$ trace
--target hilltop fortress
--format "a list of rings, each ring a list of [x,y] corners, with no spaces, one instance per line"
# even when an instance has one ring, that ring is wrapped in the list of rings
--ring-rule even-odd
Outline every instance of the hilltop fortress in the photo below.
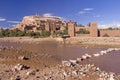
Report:
[[[37,32],[39,32],[39,29],[43,28],[47,31],[50,31],[52,33],[59,31],[64,31],[67,27],[68,31],[68,35],[72,37],[101,37],[106,36],[115,37],[119,37],[120,35],[120,30],[107,30],[109,29],[103,30],[99,30],[97,27],[97,23],[95,22],[88,23],[90,24],[87,26],[77,25],[77,23],[72,21],[63,21],[62,19],[55,17],[44,17],[39,15],[35,15],[33,16],[25,16],[22,21],[22,22],[18,24],[13,28],[12,29],[12,30],[17,29],[21,30],[22,31],[27,30]]]

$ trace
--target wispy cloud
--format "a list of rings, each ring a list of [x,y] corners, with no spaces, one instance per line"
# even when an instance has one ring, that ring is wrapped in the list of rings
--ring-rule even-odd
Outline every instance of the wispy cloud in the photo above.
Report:
[[[1,17],[0,16],[0,21],[6,21],[6,19]]]
[[[54,15],[51,13],[46,13],[42,15],[45,17],[50,17]]]
[[[84,9],[78,12],[78,14],[83,14],[88,13],[93,10],[95,9],[93,8],[84,8]]]
[[[46,13],[42,15],[45,17],[53,17],[58,18],[64,20],[66,19],[64,18],[59,16],[55,16],[51,13]]]
[[[79,14],[85,14],[87,12],[83,11],[80,11]]]
[[[99,24],[98,27],[102,29],[105,28],[110,28],[108,27],[116,28],[120,28],[120,22],[114,22],[110,24]]]
[[[21,22],[19,21],[7,21],[8,23],[12,23],[17,24]]]
[[[82,10],[87,11],[91,11],[95,9],[93,8],[85,8]]]

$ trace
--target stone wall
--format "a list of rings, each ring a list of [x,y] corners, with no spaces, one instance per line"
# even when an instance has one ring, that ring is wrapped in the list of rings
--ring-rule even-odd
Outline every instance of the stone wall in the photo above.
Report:
[[[89,26],[90,28],[90,36],[93,37],[98,37],[98,32],[97,23],[93,22],[92,23],[91,22]]]
[[[110,36],[111,37],[120,37],[120,30],[99,30],[100,32],[100,37],[102,37],[106,34]]]
[[[89,34],[76,34],[76,37],[89,37],[91,35]]]
[[[68,22],[68,35],[70,35],[72,37],[98,37],[98,34],[97,23],[93,22],[95,23],[90,23],[90,25],[88,26],[79,26],[74,22]],[[90,32],[90,34],[77,34],[75,33],[81,29],[84,29]]]
[[[75,35],[75,31],[76,23],[74,22],[70,22],[72,21],[68,22],[68,35],[72,37],[76,36]]]

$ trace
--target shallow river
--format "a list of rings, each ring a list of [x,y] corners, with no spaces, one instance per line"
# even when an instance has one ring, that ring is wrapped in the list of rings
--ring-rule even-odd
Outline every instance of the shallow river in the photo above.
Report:
[[[88,54],[92,54],[102,51],[100,50],[105,50],[105,48],[85,48],[72,46],[58,45],[55,43],[45,43],[47,42],[35,45],[31,45],[34,47],[31,49],[30,47],[30,50],[32,50],[33,48],[34,51],[39,52],[50,54],[54,55],[57,58],[63,60],[75,59],[80,57],[84,54],[86,53]],[[120,73],[120,51],[114,51],[112,52],[110,53],[112,54],[109,54],[95,58],[92,58],[83,62],[83,64],[88,63],[93,63],[97,66],[101,68],[102,70],[116,72],[116,73]],[[16,46],[20,47],[20,45],[12,43],[8,43],[0,42],[0,45],[7,46],[11,46],[11,45],[15,47],[18,47]],[[29,50],[29,47],[25,48]]]

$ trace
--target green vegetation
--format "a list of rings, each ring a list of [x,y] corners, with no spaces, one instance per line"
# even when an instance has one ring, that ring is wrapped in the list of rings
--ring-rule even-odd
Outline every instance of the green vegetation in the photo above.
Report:
[[[109,27],[108,30],[113,30],[113,28],[111,27]]]
[[[45,30],[45,26],[44,25],[37,28],[37,30],[45,31],[43,30]]]
[[[77,25],[80,27],[84,27],[84,25],[80,24]]]
[[[109,35],[107,33],[102,36],[104,37],[109,37]]]
[[[36,38],[43,37],[48,37],[52,34],[51,33],[50,31],[46,31],[44,26],[41,26],[37,28],[38,32],[31,31],[29,30],[21,31],[17,29],[13,30],[5,29],[0,29],[0,37],[20,37],[27,36]],[[57,37],[56,36],[58,37],[59,36],[67,35],[68,33],[68,28],[67,27],[62,31],[60,30],[53,33],[53,36]]]
[[[55,34],[57,37],[60,36],[67,35],[68,33],[68,27],[66,27],[65,30],[61,31],[56,31]]]
[[[87,30],[85,29],[81,29],[75,33],[80,34],[89,34],[91,33]]]
[[[15,30],[11,30],[7,29],[5,30],[1,29],[0,33],[0,37],[18,37],[27,36],[36,38],[43,37],[48,37],[52,34],[48,31],[44,31],[46,30],[40,32],[26,31],[21,31],[17,29]]]

